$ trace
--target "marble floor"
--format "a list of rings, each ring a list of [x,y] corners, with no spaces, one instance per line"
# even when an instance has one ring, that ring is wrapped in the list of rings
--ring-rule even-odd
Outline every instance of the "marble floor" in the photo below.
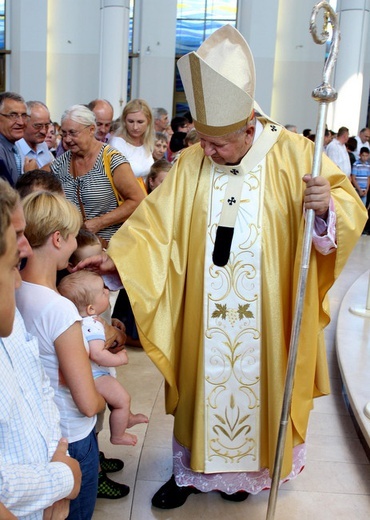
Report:
[[[342,387],[335,346],[338,314],[341,302],[350,287],[370,266],[370,236],[362,236],[346,267],[331,291],[332,321],[326,330],[327,348],[332,388],[332,394],[316,400],[314,409],[311,413],[307,443],[308,455],[306,468],[298,478],[282,486],[279,492],[275,516],[275,520],[368,520],[370,516],[370,465],[342,397]],[[119,368],[119,377],[132,395],[132,411],[146,413],[149,417],[149,425],[137,425],[131,430],[139,436],[136,447],[119,447],[109,444],[108,423],[100,435],[100,446],[107,456],[121,457],[125,463],[123,471],[110,475],[113,479],[128,484],[132,490],[127,497],[117,500],[98,499],[93,520],[182,520],[193,518],[200,520],[215,520],[229,518],[236,520],[263,520],[267,515],[268,491],[249,497],[247,501],[239,504],[225,501],[216,493],[191,495],[183,507],[178,509],[163,511],[151,507],[151,496],[171,476],[172,460],[171,456],[172,418],[164,414],[163,379],[142,350],[131,348],[129,352],[130,362],[128,366]],[[370,399],[369,375],[360,370],[357,376],[368,389]],[[351,337],[349,333],[349,349],[351,346]]]

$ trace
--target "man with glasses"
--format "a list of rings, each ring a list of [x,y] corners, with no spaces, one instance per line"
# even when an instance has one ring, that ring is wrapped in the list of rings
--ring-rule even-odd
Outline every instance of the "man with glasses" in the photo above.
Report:
[[[23,136],[28,117],[27,112],[27,108],[23,98],[19,94],[12,92],[0,93],[0,176],[6,179],[13,187],[22,171],[22,162],[18,149],[15,145],[16,141],[20,140]]]
[[[49,150],[45,140],[50,124],[50,114],[46,105],[39,101],[29,101],[26,103],[28,116],[23,137],[16,144],[22,160],[22,173],[35,169],[45,169],[49,170],[49,164],[55,159]]]

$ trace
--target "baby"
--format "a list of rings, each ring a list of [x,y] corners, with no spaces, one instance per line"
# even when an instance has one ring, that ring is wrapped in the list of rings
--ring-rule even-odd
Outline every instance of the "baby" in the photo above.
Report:
[[[114,354],[105,348],[105,340],[104,327],[97,317],[109,307],[109,290],[105,288],[103,279],[98,274],[88,271],[80,271],[63,277],[58,287],[59,292],[74,303],[83,319],[82,324],[83,335],[88,344],[88,350],[91,362],[93,375],[97,390],[106,400],[111,411],[110,418],[111,443],[122,445],[136,445],[137,437],[126,432],[126,429],[140,423],[148,423],[148,418],[142,414],[132,414],[130,410],[130,396],[123,386],[111,375],[108,367],[115,367],[127,364],[128,360],[126,349]]]

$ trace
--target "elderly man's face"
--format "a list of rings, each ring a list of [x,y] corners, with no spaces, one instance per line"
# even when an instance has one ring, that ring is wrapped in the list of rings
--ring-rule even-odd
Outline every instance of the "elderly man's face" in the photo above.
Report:
[[[95,115],[96,119],[96,130],[95,135],[96,139],[102,142],[105,142],[106,137],[110,130],[113,118],[113,111],[111,107],[106,103],[101,103],[96,106],[93,111]]]
[[[50,113],[45,107],[37,105],[31,108],[31,113],[24,131],[24,138],[31,148],[36,149],[37,145],[44,142],[50,125]]]
[[[163,131],[168,127],[169,123],[169,119],[167,114],[163,114],[157,119],[156,120],[156,126],[158,130],[159,131]]]
[[[0,114],[0,133],[6,137],[10,142],[14,143],[23,137],[25,128],[28,118],[26,105],[22,102],[8,98],[4,100]]]
[[[255,131],[255,125],[250,125],[242,132],[236,132],[223,137],[212,137],[198,132],[200,139],[200,144],[204,151],[205,155],[211,157],[214,162],[221,165],[227,165],[239,164],[241,160],[248,151],[252,145]]]

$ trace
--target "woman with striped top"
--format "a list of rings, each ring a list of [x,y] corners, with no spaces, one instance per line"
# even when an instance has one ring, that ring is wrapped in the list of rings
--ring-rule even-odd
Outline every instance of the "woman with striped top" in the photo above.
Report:
[[[114,186],[124,202],[119,205],[110,180],[104,167],[105,155],[112,150],[110,146],[99,142],[95,137],[96,122],[93,112],[83,105],[75,105],[64,112],[61,121],[61,135],[69,150],[51,163],[51,170],[60,179],[67,198],[77,206],[82,214],[85,228],[108,241],[118,228],[132,213],[145,196],[137,182],[127,159],[120,152],[108,153],[110,169]]]

